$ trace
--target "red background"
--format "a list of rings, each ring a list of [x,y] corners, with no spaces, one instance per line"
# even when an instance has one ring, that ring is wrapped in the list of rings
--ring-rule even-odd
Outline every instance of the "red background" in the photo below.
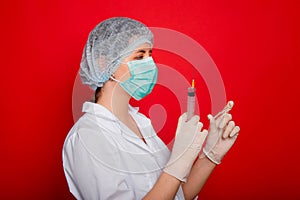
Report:
[[[299,1],[280,0],[214,1],[163,1],[159,0],[145,1],[102,1],[98,0],[48,1],[15,1],[0,2],[1,28],[1,132],[0,146],[1,158],[0,199],[73,199],[68,190],[62,168],[61,155],[62,146],[66,135],[73,124],[72,113],[72,90],[81,57],[82,49],[90,30],[99,22],[112,16],[125,16],[134,18],[143,22],[149,26],[169,28],[186,34],[202,45],[212,57],[218,67],[224,82],[228,99],[235,99],[236,106],[232,112],[235,120],[242,130],[238,140],[221,165],[217,167],[200,194],[200,199],[300,199],[299,143],[300,139],[298,127],[300,123],[297,113],[299,109],[299,49]],[[157,61],[171,63],[175,56],[161,53],[157,55]],[[203,115],[209,114],[209,104]]]

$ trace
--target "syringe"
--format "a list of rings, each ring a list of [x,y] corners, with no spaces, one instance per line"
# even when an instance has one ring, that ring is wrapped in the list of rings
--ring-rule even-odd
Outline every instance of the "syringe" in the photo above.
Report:
[[[187,107],[187,120],[188,120],[194,115],[195,103],[195,98],[196,88],[194,86],[194,78],[192,81],[192,86],[188,88],[188,92]]]

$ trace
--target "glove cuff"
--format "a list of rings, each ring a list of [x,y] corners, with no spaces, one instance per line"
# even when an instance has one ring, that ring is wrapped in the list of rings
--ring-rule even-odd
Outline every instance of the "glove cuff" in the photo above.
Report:
[[[213,150],[212,150],[208,152],[205,151],[205,149],[203,149],[203,152],[208,159],[214,163],[218,165],[221,163],[221,159],[218,159],[219,156],[213,153]]]
[[[164,172],[174,177],[182,182],[186,183],[185,182],[187,181],[187,176],[190,174],[188,174],[185,176],[182,175],[184,174],[180,174],[176,173],[177,171],[175,168],[174,170],[172,166],[168,166],[170,167],[165,167],[163,170]]]

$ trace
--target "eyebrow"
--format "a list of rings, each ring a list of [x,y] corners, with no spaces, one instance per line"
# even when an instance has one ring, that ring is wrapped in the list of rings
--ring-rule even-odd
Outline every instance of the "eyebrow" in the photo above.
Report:
[[[134,53],[146,53],[146,50],[142,49],[138,50]],[[150,48],[149,53],[152,53],[152,49],[151,50]]]

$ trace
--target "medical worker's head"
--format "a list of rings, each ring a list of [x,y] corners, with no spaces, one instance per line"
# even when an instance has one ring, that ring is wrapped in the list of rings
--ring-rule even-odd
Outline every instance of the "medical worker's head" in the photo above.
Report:
[[[150,55],[151,57],[151,51],[153,43],[153,33],[142,23],[132,19],[123,17],[114,17],[106,20],[97,25],[90,33],[84,49],[80,66],[80,76],[83,83],[89,86],[94,90],[103,86],[111,77],[113,75],[117,76],[118,75],[113,73],[121,73],[122,68],[116,72],[116,70],[124,64],[124,62],[145,58]],[[123,70],[129,70],[125,66]],[[125,80],[126,76],[121,79]]]

